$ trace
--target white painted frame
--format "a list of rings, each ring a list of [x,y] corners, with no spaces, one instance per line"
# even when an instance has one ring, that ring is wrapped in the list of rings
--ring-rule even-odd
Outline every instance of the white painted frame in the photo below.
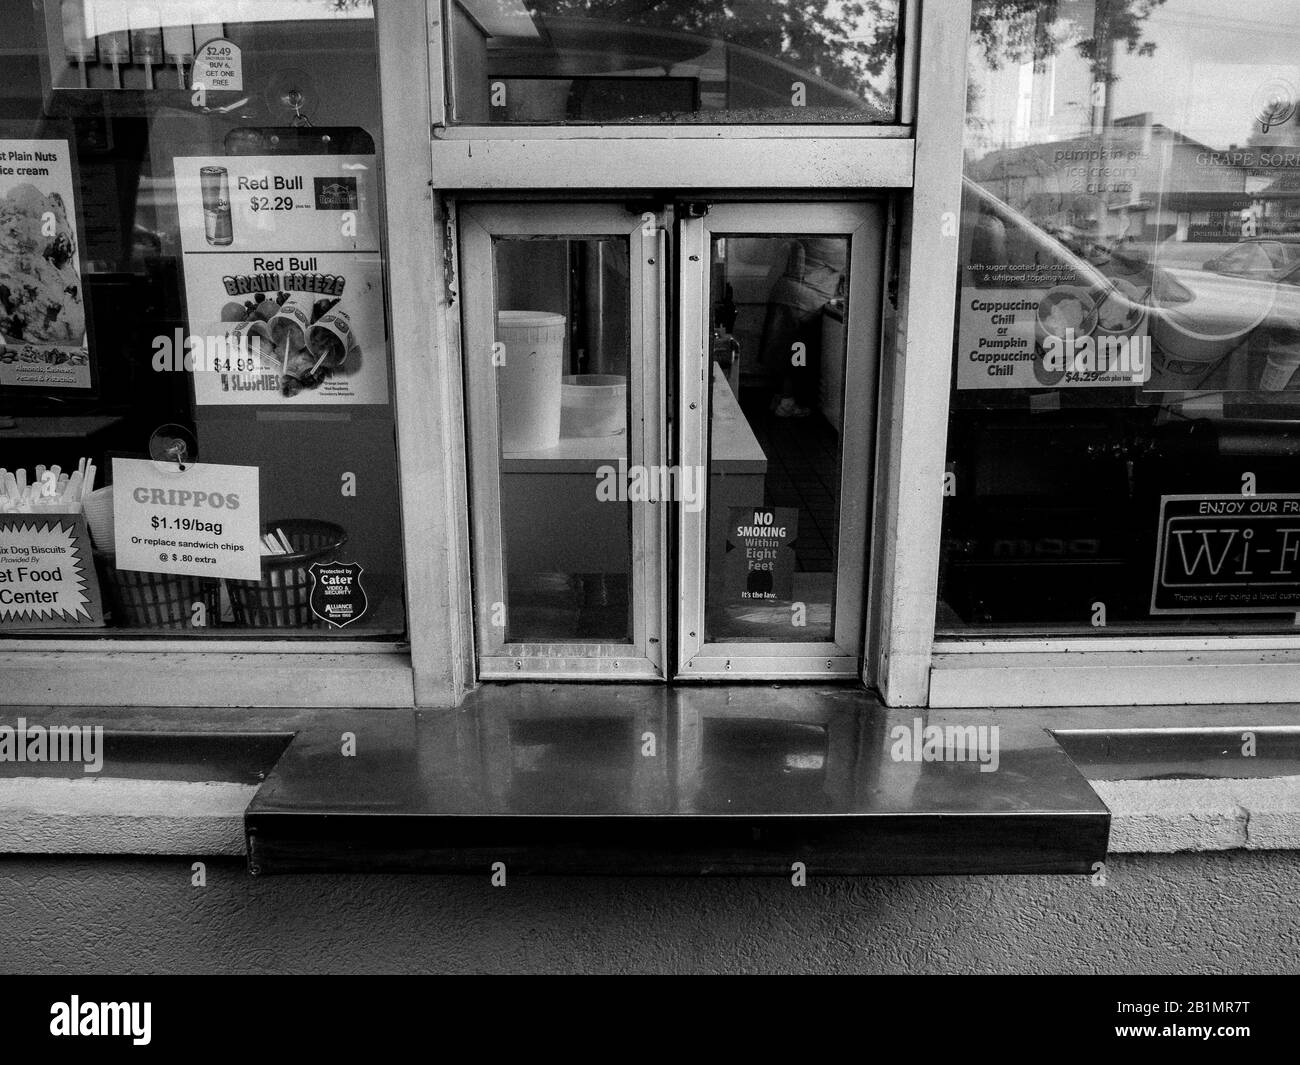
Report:
[[[840,530],[837,544],[833,641],[819,642],[704,641],[710,475],[704,475],[704,506],[697,512],[680,509],[678,527],[678,649],[676,679],[738,679],[855,677],[862,670],[868,527],[871,501],[883,275],[885,214],[880,203],[838,203],[714,204],[703,218],[683,218],[680,224],[678,386],[679,455],[682,466],[710,469],[707,426],[710,417],[709,270],[714,235],[825,235],[849,237],[850,247],[839,503]]]
[[[962,182],[967,50],[972,0],[913,0],[921,5],[914,23],[921,50],[916,64],[915,179],[910,197],[900,203],[899,293],[896,314],[886,337],[881,385],[877,509],[872,548],[872,585],[869,624],[875,632],[874,661],[864,671],[864,682],[875,682],[888,706],[928,705],[932,646],[934,639],[942,516],[942,478],[945,466],[948,412],[955,337],[958,237]]]
[[[501,515],[497,373],[491,359],[495,333],[494,238],[618,236],[629,241],[631,366],[640,368],[629,380],[628,466],[654,467],[663,463],[665,438],[663,388],[664,348],[662,326],[647,327],[663,321],[663,229],[613,203],[464,204],[459,208],[465,357],[472,502],[478,675],[484,679],[541,679],[558,676],[588,679],[663,679],[665,632],[663,615],[667,519],[667,504],[631,501],[631,639],[630,643],[574,642],[506,643],[502,626],[493,624],[494,605],[507,602]]]
[[[780,172],[783,189],[813,189],[829,187],[906,187],[912,183],[912,132],[905,117],[900,124],[628,125],[539,126],[451,125],[451,36],[443,32],[450,0],[428,0],[431,23],[442,43],[430,65],[434,90],[432,156],[440,186],[447,188],[517,189],[524,174],[529,188],[564,190],[579,188],[618,190],[703,187],[760,188],[770,184],[769,173]],[[916,67],[913,0],[907,0],[903,16],[904,57],[899,69],[899,116],[907,115],[915,102],[910,80]]]

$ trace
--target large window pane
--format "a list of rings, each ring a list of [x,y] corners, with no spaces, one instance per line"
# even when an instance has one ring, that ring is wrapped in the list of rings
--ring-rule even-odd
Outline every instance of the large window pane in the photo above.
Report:
[[[0,633],[229,637],[400,637],[404,631],[403,575],[380,202],[382,152],[375,28],[370,5],[303,0],[283,4],[0,0],[0,464],[8,473],[0,501]],[[86,598],[81,611],[54,610],[65,593]],[[37,498],[18,499],[21,481],[42,486]],[[97,467],[96,495],[85,493],[86,469]]]
[[[628,468],[631,281],[628,239],[497,239],[494,249],[502,553],[506,587],[506,642],[630,642],[631,636],[632,510],[628,492],[601,491]]]
[[[1292,632],[1300,602],[1300,186],[1300,3],[1278,0],[1233,7],[1207,0],[1065,0],[1049,4],[976,3],[971,41],[957,352],[948,456],[939,623],[941,633]]]
[[[612,0],[449,0],[455,121],[473,124],[728,122],[752,123],[837,122],[886,123],[896,121],[900,37],[898,0],[864,0],[849,4],[784,0],[673,0],[653,4]]]
[[[841,438],[843,433],[849,238],[832,236],[732,235],[712,238],[710,301],[712,334],[706,637],[709,641],[819,642],[833,640],[840,506]]]

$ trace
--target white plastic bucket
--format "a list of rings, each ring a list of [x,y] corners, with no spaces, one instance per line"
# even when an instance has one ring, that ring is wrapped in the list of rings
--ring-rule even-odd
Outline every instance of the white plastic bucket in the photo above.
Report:
[[[115,522],[113,486],[110,485],[96,490],[88,494],[83,500],[83,510],[94,546],[102,552],[115,552]]]
[[[627,379],[621,375],[588,374],[564,376],[562,383],[562,411],[561,432],[564,437],[605,437],[623,434],[626,430]]]
[[[529,452],[554,447],[560,439],[561,405],[561,386],[566,317],[560,314],[536,311],[502,310],[497,314],[497,339],[505,346],[504,359],[498,366],[499,413],[502,451],[507,452]]]

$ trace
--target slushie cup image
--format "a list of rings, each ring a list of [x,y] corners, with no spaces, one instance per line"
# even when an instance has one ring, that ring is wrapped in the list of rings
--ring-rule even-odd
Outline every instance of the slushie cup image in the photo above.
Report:
[[[269,330],[280,361],[280,372],[285,373],[292,357],[307,348],[308,331],[311,325],[315,300],[310,293],[293,293],[280,305],[278,310],[268,321]]]
[[[1060,384],[1065,377],[1072,353],[1064,350],[1065,366],[1050,368],[1046,365],[1045,358],[1053,352],[1061,353],[1066,339],[1078,339],[1092,334],[1097,325],[1097,309],[1095,301],[1088,289],[1078,286],[1060,285],[1049,290],[1039,302],[1035,320],[1036,355],[1032,365],[1035,376],[1039,383],[1049,387]]]
[[[352,352],[357,349],[357,342],[349,313],[340,306],[335,306],[312,325],[308,335],[308,348],[316,360],[313,370],[324,368],[332,372],[338,369]]]
[[[307,348],[291,358],[286,366],[282,381],[282,391],[285,396],[292,396],[303,390],[318,387],[322,381],[341,368],[350,355],[359,352],[349,313],[344,309],[335,305],[310,327]]]
[[[237,324],[226,332],[227,353],[238,369],[248,372],[278,372],[279,368],[275,347],[270,328],[264,321],[251,320]]]
[[[1036,334],[1040,343],[1050,337],[1066,339],[1068,329],[1076,337],[1081,338],[1092,334],[1097,327],[1097,306],[1092,294],[1088,289],[1079,286],[1061,285],[1050,289],[1039,302],[1036,314]]]
[[[1110,290],[1103,297],[1097,308],[1097,333],[1101,335],[1124,336],[1132,334],[1144,321],[1147,313],[1143,292],[1130,282],[1122,279],[1113,279]]]

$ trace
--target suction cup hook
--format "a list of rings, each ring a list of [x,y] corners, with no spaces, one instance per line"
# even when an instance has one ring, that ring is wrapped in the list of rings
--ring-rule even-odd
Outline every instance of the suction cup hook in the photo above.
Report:
[[[197,461],[198,455],[197,441],[191,431],[182,426],[171,424],[162,426],[155,430],[150,439],[148,449],[151,459],[165,468],[184,472]]]
[[[279,72],[274,76],[267,90],[268,101],[273,109],[282,108],[292,113],[290,124],[295,127],[309,127],[313,125],[309,114],[315,107],[317,99],[313,80],[306,72],[295,69],[287,69]]]

